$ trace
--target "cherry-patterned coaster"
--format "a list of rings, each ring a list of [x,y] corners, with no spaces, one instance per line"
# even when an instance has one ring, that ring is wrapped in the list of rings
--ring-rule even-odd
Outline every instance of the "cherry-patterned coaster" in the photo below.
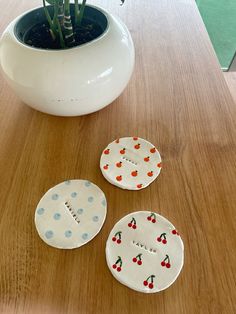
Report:
[[[114,277],[123,284],[139,292],[150,293],[158,292],[167,288],[176,280],[183,266],[184,256],[184,246],[181,238],[178,232],[172,224],[164,217],[153,212],[143,211],[134,212],[122,218],[113,228],[108,238],[106,245],[106,257],[108,266]]]
[[[103,151],[100,161],[100,166],[103,176],[112,184],[124,189],[133,190],[139,190],[145,188],[155,180],[159,174],[161,169],[161,157],[156,147],[146,140],[136,137],[124,137],[116,140],[109,144]]]
[[[94,238],[98,233],[102,227],[105,220],[107,207],[105,195],[99,187],[89,181],[83,180],[68,180],[57,185],[47,191],[41,199],[37,206],[35,213],[35,222],[36,228],[41,239],[49,245],[57,248],[66,249],[70,249],[79,247],[85,244]]]

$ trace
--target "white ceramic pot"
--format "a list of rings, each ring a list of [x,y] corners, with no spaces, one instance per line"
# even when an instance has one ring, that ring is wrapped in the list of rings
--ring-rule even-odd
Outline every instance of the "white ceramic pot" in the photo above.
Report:
[[[106,27],[102,35],[96,39],[86,44],[68,49],[60,50],[49,50],[34,48],[23,43],[19,38],[16,28],[18,24],[27,14],[41,10],[41,8],[28,11],[11,22],[2,35],[0,43],[0,62],[3,73],[9,84],[22,101],[33,108],[46,113],[62,116],[75,116],[82,115],[94,112],[108,105],[120,95],[126,86],[131,76],[134,65],[134,48],[131,36],[126,26],[118,19],[103,9],[93,6],[89,6],[91,10],[95,10],[102,15],[106,22]]]

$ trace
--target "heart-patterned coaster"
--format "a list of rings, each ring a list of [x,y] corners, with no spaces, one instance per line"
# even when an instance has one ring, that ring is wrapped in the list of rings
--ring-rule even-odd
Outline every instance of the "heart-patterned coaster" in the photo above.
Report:
[[[100,161],[100,166],[103,176],[112,184],[124,189],[133,190],[139,190],[144,188],[151,184],[157,177],[160,173],[161,167],[161,158],[160,154],[155,146],[146,140],[136,137],[124,137],[116,140],[109,144],[102,153]]]
[[[94,238],[98,233],[102,227],[106,217],[107,205],[105,195],[99,187],[89,181],[83,180],[68,180],[55,186],[46,192],[38,204],[35,213],[35,222],[36,228],[41,239],[49,245],[57,248],[66,249],[70,249],[77,248],[85,244]]]
[[[176,229],[167,219],[160,215],[153,212],[143,211],[138,211],[127,215],[115,224],[108,238],[106,245],[106,258],[108,266],[114,277],[123,284],[136,291],[147,293],[151,293],[158,292],[167,288],[176,280],[180,273],[183,266],[184,258],[184,246],[181,237]]]

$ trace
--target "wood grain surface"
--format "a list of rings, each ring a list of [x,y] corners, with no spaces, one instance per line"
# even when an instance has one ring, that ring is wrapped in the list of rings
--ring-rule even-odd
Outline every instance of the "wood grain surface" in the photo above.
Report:
[[[55,117],[41,113],[27,107],[12,93],[1,76],[0,87],[0,203],[0,313],[46,313],[59,314],[70,313],[91,314],[121,313],[125,314],[180,313],[192,314],[197,313],[236,313],[236,158],[236,109],[222,74],[212,47],[194,1],[188,0],[151,0],[147,1],[127,0],[124,6],[120,8],[118,0],[98,0],[89,2],[99,4],[121,17],[130,29],[136,49],[136,65],[131,81],[122,95],[112,104],[99,112],[87,116],[71,118]],[[104,248],[111,227],[123,216],[139,209],[151,209],[163,215],[173,223],[181,233],[185,246],[185,265],[177,281],[168,289],[160,293],[147,295],[133,291],[122,285],[112,276],[106,265]],[[50,187],[69,178],[82,178],[90,180],[102,188],[108,199],[108,213],[104,227],[95,239],[83,247],[73,250],[60,250],[49,247],[38,238],[34,224],[34,212],[39,199]],[[102,176],[99,167],[99,158],[104,147],[115,138],[135,135],[147,139],[158,147],[163,159],[163,169],[161,174],[151,186],[141,191],[124,191],[109,184]],[[12,19],[25,10],[42,4],[40,0],[0,1],[0,32]]]
[[[236,72],[224,72],[224,77],[227,83],[229,89],[234,100],[234,101],[236,105]]]

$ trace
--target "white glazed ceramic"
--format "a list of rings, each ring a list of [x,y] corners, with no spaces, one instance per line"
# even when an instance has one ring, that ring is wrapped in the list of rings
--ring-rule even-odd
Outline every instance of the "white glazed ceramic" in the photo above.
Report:
[[[100,159],[100,168],[104,177],[112,184],[123,189],[134,190],[139,190],[147,187],[157,178],[161,170],[161,158],[160,154],[155,146],[149,142],[139,137],[123,137],[115,140],[106,147],[103,152]]]
[[[112,274],[118,281],[132,289],[140,292],[149,293],[154,293],[166,289],[175,282],[181,271],[184,261],[184,244],[178,232],[171,222],[157,213],[145,211],[137,211],[129,214],[117,222],[111,231],[106,244],[106,258],[108,266]]]
[[[109,104],[117,98],[122,92],[126,86],[131,76],[134,65],[134,48],[131,36],[126,26],[118,19],[103,9],[91,5],[106,16],[108,23],[107,29],[101,36],[94,40],[86,44],[76,47],[64,50],[48,50],[33,48],[24,44],[17,39],[14,33],[14,27],[17,22],[25,13],[13,20],[6,29],[3,34],[0,43],[0,62],[3,73],[9,84],[22,101],[33,108],[46,113],[62,116],[76,116],[91,113],[101,109]]]
[[[49,189],[42,197],[37,206],[35,213],[35,222],[36,228],[41,239],[50,246],[62,249],[70,249],[77,248],[91,241],[100,231],[106,218],[107,206],[106,198],[102,190],[97,186],[91,182],[86,180],[77,179],[75,180],[68,180],[57,185]]]

